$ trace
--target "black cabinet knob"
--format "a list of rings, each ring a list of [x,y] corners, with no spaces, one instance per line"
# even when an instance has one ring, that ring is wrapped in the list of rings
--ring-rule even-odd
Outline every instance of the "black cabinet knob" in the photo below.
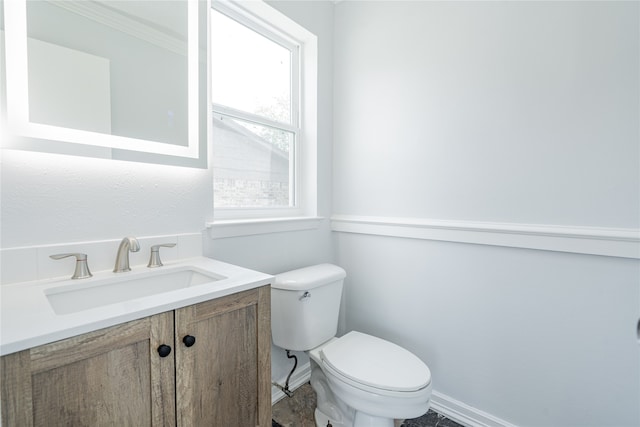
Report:
[[[190,347],[194,345],[196,341],[196,339],[195,337],[190,335],[186,335],[183,339],[183,343],[184,343],[186,347]]]
[[[171,352],[171,347],[167,345],[163,344],[159,346],[157,350],[161,358],[162,357],[167,357]]]

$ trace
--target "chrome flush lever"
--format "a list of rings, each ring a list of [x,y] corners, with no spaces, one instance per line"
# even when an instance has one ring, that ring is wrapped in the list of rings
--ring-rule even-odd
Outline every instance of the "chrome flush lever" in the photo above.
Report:
[[[74,273],[71,279],[82,279],[92,277],[92,275],[89,269],[87,261],[87,254],[81,253],[67,253],[63,254],[58,254],[50,255],[50,258],[57,260],[69,257],[76,256],[76,264]]]
[[[303,295],[300,297],[299,298],[300,301],[302,301],[311,297],[311,293],[309,291],[305,291]]]
[[[159,247],[174,247],[177,245],[174,243],[166,243],[164,244],[160,244],[151,246],[151,251],[150,258],[149,262],[147,266],[148,268],[152,268],[159,267],[163,265],[160,258],[159,253]]]

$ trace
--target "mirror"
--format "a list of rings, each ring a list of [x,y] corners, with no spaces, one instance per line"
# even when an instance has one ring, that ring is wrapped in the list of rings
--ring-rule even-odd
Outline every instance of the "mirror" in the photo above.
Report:
[[[76,148],[99,147],[120,158],[129,151],[136,160],[141,153],[190,159],[201,158],[199,143],[201,132],[202,95],[198,94],[200,62],[198,8],[201,2],[150,0],[107,0],[103,1],[69,0],[4,0],[6,126],[9,137],[3,136],[3,146],[30,149],[28,145],[56,147],[64,146],[67,152]]]

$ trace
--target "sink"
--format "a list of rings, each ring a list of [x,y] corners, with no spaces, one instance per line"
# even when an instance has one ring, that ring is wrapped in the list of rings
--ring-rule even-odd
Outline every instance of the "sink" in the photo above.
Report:
[[[120,276],[111,278],[85,281],[47,289],[44,292],[51,306],[56,314],[69,314],[103,306],[132,300],[190,287],[206,284],[227,278],[194,268],[186,267],[184,269],[141,274],[134,276]]]

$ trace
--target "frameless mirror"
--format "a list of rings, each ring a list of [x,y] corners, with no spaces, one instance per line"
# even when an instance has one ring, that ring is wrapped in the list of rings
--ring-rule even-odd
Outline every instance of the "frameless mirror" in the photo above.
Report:
[[[199,2],[186,0],[113,0],[97,1],[75,0],[4,0],[4,34],[6,79],[4,89],[6,100],[6,131],[2,145],[17,148],[35,141],[38,147],[63,145],[67,149],[93,147],[118,151],[195,159],[200,157],[200,104],[202,99],[198,92],[200,59],[198,13]]]

